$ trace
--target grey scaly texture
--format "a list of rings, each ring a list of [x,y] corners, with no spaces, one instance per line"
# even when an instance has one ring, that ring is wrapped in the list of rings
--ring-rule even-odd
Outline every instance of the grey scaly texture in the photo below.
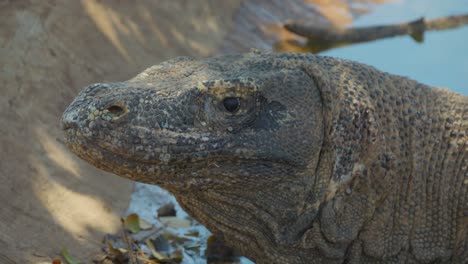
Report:
[[[298,54],[250,54],[228,55],[202,60],[178,58],[152,67],[126,82],[93,84],[84,89],[67,109],[62,119],[68,147],[80,157],[99,168],[133,180],[158,185],[172,192],[183,207],[210,230],[246,256],[260,263],[468,263],[468,178],[467,174],[468,138],[468,98],[445,89],[432,88],[400,76],[391,75],[359,63],[332,58]]]

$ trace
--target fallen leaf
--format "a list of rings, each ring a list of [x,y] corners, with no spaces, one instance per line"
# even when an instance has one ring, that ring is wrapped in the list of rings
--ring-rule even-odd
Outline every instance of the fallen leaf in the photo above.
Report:
[[[121,251],[121,250],[115,248],[110,241],[107,241],[108,249],[110,254],[116,259],[123,263],[126,258],[126,257]]]
[[[178,244],[183,244],[183,243],[188,241],[192,241],[191,239],[175,235],[171,233],[167,232],[165,232],[159,237],[163,237],[167,240],[172,242],[176,242]]]
[[[183,259],[183,255],[182,250],[179,249],[175,251],[171,254],[171,260],[178,263],[182,261]]]
[[[154,226],[142,218],[139,218],[139,225],[141,230],[147,230],[152,228]]]
[[[133,233],[138,233],[140,230],[140,222],[139,218],[137,214],[134,213],[127,216],[124,221],[124,226]]]
[[[124,248],[118,248],[117,250],[122,254],[127,254],[128,252],[128,250]]]
[[[170,250],[171,246],[170,247],[170,242],[167,237],[163,235],[159,235],[153,240],[151,240],[151,241],[154,246],[158,251],[159,252],[167,252]]]
[[[146,242],[146,244],[151,251],[154,257],[160,261],[163,262],[169,262],[170,260],[168,256],[164,254],[157,251],[153,243],[150,239],[147,239]]]
[[[66,248],[63,248],[61,252],[62,255],[65,260],[68,264],[78,264],[79,262],[72,256],[71,256]]]
[[[99,253],[101,254],[95,255],[92,259],[93,263],[103,263],[108,257],[108,255],[104,253]]]
[[[201,245],[197,243],[198,244],[193,243],[195,244],[186,245],[182,246],[187,250],[189,250],[194,252],[198,254],[200,253],[200,251]]]
[[[187,219],[184,219],[171,216],[167,216],[169,217],[160,217],[159,219],[161,222],[169,227],[176,228],[187,228],[191,227],[191,221]]]
[[[184,234],[185,236],[198,237],[199,237],[200,234],[199,233],[197,230],[193,230],[195,231],[191,231]]]
[[[176,216],[176,213],[174,205],[172,202],[169,203],[161,207],[157,210],[158,216],[159,217]]]

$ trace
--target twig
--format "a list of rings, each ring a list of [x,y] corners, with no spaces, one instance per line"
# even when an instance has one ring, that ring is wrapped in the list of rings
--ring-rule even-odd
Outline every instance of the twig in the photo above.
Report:
[[[443,30],[455,28],[468,24],[468,14],[464,14],[466,15],[461,15],[445,17],[440,18],[427,21],[426,24],[426,30]]]
[[[387,25],[351,28],[323,27],[307,24],[291,21],[285,22],[284,27],[288,30],[298,35],[308,38],[309,45],[316,43],[319,47],[317,52],[333,47],[362,42],[366,42],[384,38],[388,38],[403,35],[410,35],[416,42],[423,42],[423,36],[425,31],[434,30],[443,30],[455,28],[468,24],[468,14],[464,15],[451,16],[430,20],[426,20],[422,18],[406,23]]]
[[[132,242],[134,241],[131,241],[127,234],[127,231],[125,227],[124,220],[125,219],[121,218],[122,227],[123,237],[123,241],[127,244],[127,248],[129,257],[130,264],[138,264],[137,259],[132,249]]]

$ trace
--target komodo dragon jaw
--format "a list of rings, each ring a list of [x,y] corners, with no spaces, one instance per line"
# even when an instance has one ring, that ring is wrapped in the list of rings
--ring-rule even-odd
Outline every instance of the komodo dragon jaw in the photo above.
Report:
[[[337,59],[297,54],[252,54],[228,55],[202,60],[179,58],[151,67],[132,79],[124,82],[91,85],[84,89],[65,111],[62,120],[68,147],[80,157],[97,167],[134,180],[159,185],[173,192],[180,203],[189,213],[243,254],[260,263],[354,263],[370,261],[377,263],[429,263],[433,261],[456,263],[465,258],[468,251],[467,204],[467,98],[445,90],[433,89],[402,77],[387,74],[365,65]]]

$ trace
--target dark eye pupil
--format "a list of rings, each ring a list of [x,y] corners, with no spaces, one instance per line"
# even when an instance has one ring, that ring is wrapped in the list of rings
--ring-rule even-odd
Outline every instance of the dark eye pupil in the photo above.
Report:
[[[226,110],[232,113],[237,111],[238,110],[240,106],[240,102],[239,98],[233,97],[228,97],[223,100],[223,104]]]

